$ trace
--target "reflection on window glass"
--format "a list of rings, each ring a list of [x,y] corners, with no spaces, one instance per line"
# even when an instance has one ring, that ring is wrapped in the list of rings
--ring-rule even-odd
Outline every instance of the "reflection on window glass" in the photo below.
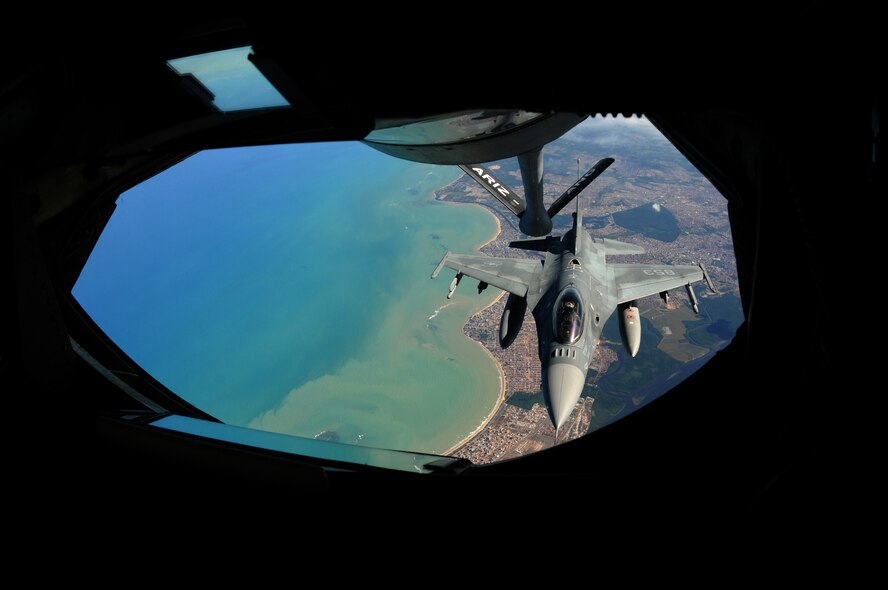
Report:
[[[558,341],[564,344],[572,344],[578,341],[582,334],[583,326],[583,306],[578,292],[572,288],[567,288],[559,296],[555,305],[556,313],[554,318],[555,324],[555,335]]]
[[[412,123],[405,125],[375,130],[366,137],[366,141],[388,144],[415,145],[426,145],[443,144],[495,135],[513,130],[541,118],[545,114],[522,111],[504,111],[491,110],[481,111]]]
[[[192,75],[207,89],[213,94],[213,105],[221,111],[226,112],[272,107],[289,106],[288,102],[248,59],[251,47],[242,47],[170,60],[166,63],[179,75]]]
[[[529,310],[517,339],[506,351],[499,348],[499,324],[506,298],[493,286],[479,294],[471,280],[447,300],[447,281],[428,277],[446,251],[516,257],[538,255],[507,248],[508,241],[521,238],[515,218],[455,167],[417,164],[388,157],[357,142],[256,147],[202,152],[121,195],[118,207],[72,292],[97,323],[133,359],[175,393],[226,423],[279,433],[366,446],[458,455],[480,463],[515,457],[552,445],[554,432],[540,389],[540,368],[536,329]],[[697,289],[701,314],[693,314],[684,289],[671,290],[668,305],[657,295],[638,300],[642,321],[641,347],[635,359],[622,346],[617,313],[606,323],[579,403],[559,436],[559,443],[600,427],[640,407],[680,382],[730,341],[742,319],[725,199],[644,119],[597,119],[587,121],[546,148],[546,197],[550,202],[577,179],[577,158],[582,172],[604,156],[617,161],[581,195],[585,226],[593,237],[606,237],[644,246],[645,255],[619,258],[621,262],[683,264],[704,263],[720,293]],[[490,164],[512,186],[521,186],[516,159]],[[569,207],[553,221],[557,236],[572,224]]]
[[[166,429],[264,449],[297,455],[308,456],[345,464],[354,463],[414,473],[429,473],[440,458],[434,455],[425,455],[407,452],[384,450],[353,445],[332,443],[328,441],[320,441],[302,437],[284,436],[276,433],[232,426],[204,420],[200,420],[176,415],[170,415],[153,422],[153,426]]]

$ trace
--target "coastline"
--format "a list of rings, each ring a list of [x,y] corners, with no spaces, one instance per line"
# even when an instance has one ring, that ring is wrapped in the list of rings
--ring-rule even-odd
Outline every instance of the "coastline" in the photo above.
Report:
[[[493,242],[501,235],[502,231],[502,225],[499,217],[492,212],[488,208],[478,205],[477,206],[484,210],[490,215],[492,216],[497,226],[497,229],[494,235],[488,240],[478,247],[478,251]],[[498,301],[501,296],[497,298],[497,302]]]
[[[456,206],[472,206],[477,207],[484,211],[491,216],[496,224],[497,229],[491,237],[476,248],[480,250],[496,240],[502,234],[502,223],[499,217],[488,207],[475,203],[466,203],[451,201],[442,196],[441,192],[461,180],[461,176],[433,191],[433,199],[445,204]]]
[[[453,446],[440,454],[443,455],[451,455],[467,444],[483,431],[496,414],[498,413],[504,403],[507,384],[505,372],[501,364],[487,348],[482,342],[466,336],[480,347],[488,356],[499,372],[500,382],[500,392],[496,404],[488,415],[475,429]],[[507,293],[504,291],[492,301],[492,302],[471,316],[470,319],[483,312],[500,301]]]
[[[470,442],[483,431],[493,418],[500,410],[504,403],[507,386],[507,381],[504,369],[499,361],[483,343],[466,335],[471,340],[479,346],[487,355],[499,373],[500,383],[500,392],[496,403],[485,419],[465,437],[448,449],[440,454],[445,455],[451,455]],[[439,192],[456,182],[459,178],[434,191],[435,199],[443,203],[454,205],[466,205],[478,207],[486,212],[494,219],[497,229],[489,239],[477,247],[478,251],[496,240],[502,234],[502,224],[498,216],[486,207],[473,203],[461,203],[449,201],[440,197]],[[493,301],[476,312],[472,314],[463,326],[463,330],[465,335],[465,327],[471,319],[482,313],[492,306],[496,304],[506,295],[506,291],[502,291]]]

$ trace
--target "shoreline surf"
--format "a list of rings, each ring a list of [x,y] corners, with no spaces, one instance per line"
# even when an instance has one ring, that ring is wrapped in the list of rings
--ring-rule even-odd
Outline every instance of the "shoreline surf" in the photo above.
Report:
[[[483,350],[498,371],[500,383],[500,391],[496,402],[493,408],[478,426],[456,444],[440,454],[445,455],[451,455],[470,442],[481,433],[500,410],[505,400],[505,395],[507,388],[507,380],[503,366],[481,341],[472,338],[465,334],[465,328],[471,320],[499,302],[507,294],[504,290],[491,302],[472,314],[463,325],[463,333],[465,337],[473,342]],[[496,230],[492,236],[475,249],[480,250],[498,239],[502,232],[502,225],[499,217],[486,207],[473,203],[459,203],[440,198],[439,192],[445,189],[456,181],[456,180],[434,191],[436,200],[451,205],[466,205],[480,208],[493,218],[496,224]]]

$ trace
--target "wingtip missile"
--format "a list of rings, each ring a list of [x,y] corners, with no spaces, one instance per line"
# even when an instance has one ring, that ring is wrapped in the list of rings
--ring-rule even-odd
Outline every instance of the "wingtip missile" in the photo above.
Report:
[[[431,275],[432,279],[436,278],[446,263],[447,257],[452,253],[448,250],[435,269]]]
[[[708,287],[712,293],[717,293],[717,292],[711,279],[702,263],[699,266],[703,274],[704,279]]]

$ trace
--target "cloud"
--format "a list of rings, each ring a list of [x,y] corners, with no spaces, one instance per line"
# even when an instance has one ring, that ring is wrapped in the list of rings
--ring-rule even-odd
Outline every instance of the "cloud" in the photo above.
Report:
[[[624,117],[621,115],[614,117],[595,117],[604,120],[613,121],[619,124],[631,126],[655,128],[651,122],[644,116],[638,116]]]
[[[656,203],[655,203],[651,205],[653,206],[652,207],[655,212],[659,212],[661,211],[661,207],[660,204]]]
[[[602,147],[631,146],[641,142],[661,140],[667,141],[646,117],[634,117],[626,118],[621,116],[613,117],[596,116],[590,117],[564,135],[563,139],[570,141],[580,141]]]

